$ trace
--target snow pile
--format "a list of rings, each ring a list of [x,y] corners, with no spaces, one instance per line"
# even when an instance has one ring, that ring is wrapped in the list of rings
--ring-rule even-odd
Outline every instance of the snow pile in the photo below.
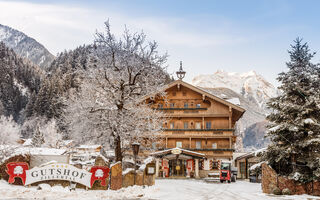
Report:
[[[47,184],[41,184],[37,187],[29,187],[10,185],[4,180],[0,180],[0,195],[1,199],[5,198],[6,199],[53,199],[76,200],[84,200],[91,199],[89,200],[108,199],[149,199],[150,194],[154,193],[154,187],[150,187],[134,186],[114,191],[115,190],[92,190],[78,189],[77,187],[75,191],[70,191],[69,187],[64,187],[57,185],[52,187]]]

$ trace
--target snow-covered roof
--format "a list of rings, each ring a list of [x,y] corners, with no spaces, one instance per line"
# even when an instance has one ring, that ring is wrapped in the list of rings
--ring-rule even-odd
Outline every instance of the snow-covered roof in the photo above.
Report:
[[[227,101],[235,105],[239,105],[240,107],[240,102],[239,98],[230,98],[232,99],[227,99]]]
[[[27,148],[26,150],[32,155],[62,155],[66,153],[66,150],[65,149],[61,149],[47,148]]]
[[[264,161],[261,162],[253,165],[248,169],[250,170],[254,170],[259,167],[264,163],[266,162]]]
[[[75,148],[79,149],[96,149],[102,147],[101,145],[81,145]]]
[[[63,145],[67,146],[71,144],[73,141],[74,140],[64,140],[62,141]]]
[[[235,158],[235,160],[238,160],[244,158],[248,158],[252,157],[261,156],[258,154],[264,153],[262,152],[266,151],[267,148],[262,148],[257,150],[252,152],[246,153]]]
[[[29,138],[25,140],[23,144],[23,146],[31,146],[32,144],[32,138]]]
[[[167,149],[162,151],[158,151],[150,154],[150,155],[157,156],[158,156],[170,153],[173,151],[181,151],[182,154],[186,154],[188,155],[200,157],[204,158],[205,156],[205,154],[200,153],[193,151],[188,150],[176,147],[177,148]]]

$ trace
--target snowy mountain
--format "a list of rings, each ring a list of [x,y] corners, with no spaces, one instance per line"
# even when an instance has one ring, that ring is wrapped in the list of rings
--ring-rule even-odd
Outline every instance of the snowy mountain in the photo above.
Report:
[[[232,73],[219,70],[213,74],[209,75],[201,75],[197,76],[192,80],[192,84],[196,86],[201,87],[207,91],[226,100],[240,103],[236,103],[247,110],[246,111],[241,119],[238,121],[236,129],[236,134],[238,134],[237,150],[241,151],[241,150],[253,148],[260,148],[266,146],[270,141],[264,138],[266,130],[267,121],[264,119],[269,112],[266,106],[266,104],[270,98],[277,96],[279,93],[277,89],[260,75],[258,75],[255,71],[251,71],[244,73]]]
[[[265,116],[265,111],[261,108],[254,102],[251,101],[240,94],[230,89],[226,88],[202,88],[212,94],[228,101],[232,103],[235,103],[245,109],[246,111],[237,123],[236,133],[239,137],[237,139],[236,149],[239,151],[243,151],[244,149],[255,148],[259,148],[263,147],[267,145],[268,141],[264,139],[265,129],[264,125],[266,125]]]
[[[54,56],[41,44],[39,43],[34,39],[29,37],[23,33],[17,30],[11,28],[0,24],[0,43],[1,41],[5,43],[7,47],[11,48],[19,55],[30,60],[30,61],[44,69],[48,68],[53,60],[54,60]]]
[[[201,75],[197,76],[192,80],[192,84],[199,87],[208,88],[228,88],[242,95],[252,101],[258,104],[262,109],[266,109],[266,103],[269,98],[274,97],[278,95],[278,91],[272,84],[265,80],[262,76],[257,74],[255,71],[251,71],[244,73],[239,73],[227,72],[219,70],[213,74],[207,75]]]

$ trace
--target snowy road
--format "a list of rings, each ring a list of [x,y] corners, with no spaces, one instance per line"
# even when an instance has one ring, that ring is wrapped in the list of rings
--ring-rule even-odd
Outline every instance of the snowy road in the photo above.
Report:
[[[237,200],[279,200],[320,200],[320,197],[314,197],[305,195],[301,196],[272,196],[261,193],[261,189],[260,184],[251,183],[243,181],[239,181],[235,183],[228,184],[212,183],[208,183],[198,180],[185,180],[164,179],[160,180],[156,180],[156,185],[151,187],[144,188],[140,186],[126,188],[116,191],[109,190],[105,191],[100,190],[91,190],[87,191],[82,189],[78,189],[70,192],[68,188],[64,188],[60,186],[51,187],[46,184],[42,186],[42,190],[37,190],[37,187],[27,187],[10,185],[5,180],[0,180],[0,199],[20,199],[35,199],[58,200],[62,199],[66,200],[97,200],[104,199],[111,200],[115,199],[120,200],[124,200],[128,199],[133,200],[186,200]]]
[[[219,183],[207,183],[203,181],[197,180],[162,179],[160,180],[156,180],[156,184],[154,193],[149,194],[149,197],[153,199],[178,200],[188,199],[193,200],[233,200],[237,199],[242,200],[275,200],[279,199],[288,200],[292,199],[297,200],[297,199],[301,200],[312,199],[320,199],[315,197],[305,195],[301,196],[281,196],[267,195],[262,193],[260,184],[246,182],[244,181],[238,181],[235,183],[228,184],[226,183],[223,184]]]

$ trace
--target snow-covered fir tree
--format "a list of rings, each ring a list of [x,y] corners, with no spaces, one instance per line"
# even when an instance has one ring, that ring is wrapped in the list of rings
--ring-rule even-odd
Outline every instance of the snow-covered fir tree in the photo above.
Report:
[[[42,130],[41,132],[39,126],[37,126],[36,129],[35,133],[33,134],[32,141],[32,146],[37,147],[41,147],[45,142],[43,134]]]
[[[91,55],[91,61],[93,66],[89,69],[84,71],[82,78],[81,92],[75,90],[68,105],[67,121],[70,121],[70,129],[73,139],[83,142],[91,142],[101,144],[106,147],[110,146],[115,149],[116,161],[122,161],[124,149],[130,147],[131,142],[137,142],[152,141],[157,133],[160,133],[162,124],[164,119],[162,113],[151,109],[143,103],[141,98],[145,95],[151,93],[155,93],[170,79],[165,70],[166,55],[159,55],[157,51],[157,43],[153,42],[146,42],[146,36],[142,33],[132,34],[126,29],[122,39],[118,39],[111,33],[109,23],[105,22],[106,31],[103,33],[97,33],[93,51]],[[158,95],[166,95],[161,93]]]
[[[59,131],[55,120],[53,119],[51,119],[51,120],[41,127],[40,128],[40,133],[41,131],[44,137],[44,142],[43,146],[45,147],[54,148],[60,148],[62,144],[63,134]]]
[[[269,128],[268,135],[272,141],[265,154],[265,158],[268,162],[279,174],[291,177],[298,181],[305,182],[311,181],[316,179],[320,179],[320,92],[320,70],[318,65],[312,63],[311,59],[314,57],[315,53],[311,53],[307,43],[303,43],[301,39],[297,38],[289,51],[290,61],[287,63],[288,71],[279,73],[278,80],[282,85],[278,88],[283,92],[280,96],[271,99],[268,105],[273,111],[267,118],[272,124]]]

